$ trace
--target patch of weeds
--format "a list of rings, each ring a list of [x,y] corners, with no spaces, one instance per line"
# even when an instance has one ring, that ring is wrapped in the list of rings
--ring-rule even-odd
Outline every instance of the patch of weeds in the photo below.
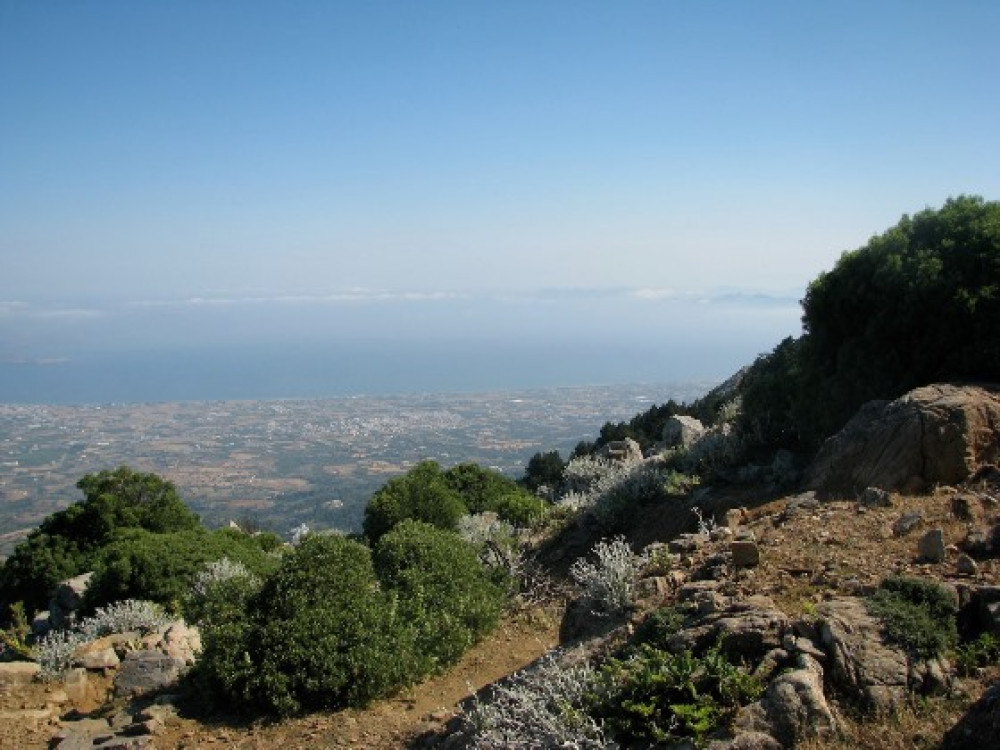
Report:
[[[867,606],[872,615],[881,621],[887,638],[913,654],[926,658],[935,657],[954,647],[958,642],[957,625],[957,605],[951,592],[937,582],[918,578],[893,577],[884,580],[877,591],[867,601]]]
[[[627,745],[631,743],[664,743],[690,739],[700,744],[732,715],[738,707],[757,699],[764,692],[762,682],[726,658],[718,643],[699,657],[688,651],[677,655],[642,642],[629,658],[608,660],[601,668],[587,697],[588,712],[599,721],[615,739]]]
[[[687,620],[685,613],[680,607],[673,605],[654,610],[639,624],[632,639],[632,645],[637,647],[646,644],[658,649],[665,649],[669,639],[683,628]]]
[[[994,664],[1000,663],[1000,638],[990,633],[982,633],[974,640],[957,647],[955,654],[955,661],[958,672],[963,676],[970,676],[979,668],[985,667]]]
[[[0,630],[0,659],[10,658],[14,660],[34,660],[34,651],[28,644],[28,639],[32,630],[27,620],[23,602],[17,601],[9,607],[9,620],[11,624],[6,628]]]

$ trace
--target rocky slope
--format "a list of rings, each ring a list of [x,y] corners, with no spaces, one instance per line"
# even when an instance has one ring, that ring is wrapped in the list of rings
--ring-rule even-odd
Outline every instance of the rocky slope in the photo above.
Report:
[[[472,693],[537,659],[554,645],[579,645],[592,654],[606,653],[620,643],[656,608],[679,603],[694,615],[673,637],[672,650],[697,649],[718,640],[768,684],[762,698],[740,711],[728,731],[712,739],[713,748],[824,747],[985,747],[1000,734],[1000,671],[993,665],[961,674],[949,658],[918,658],[890,642],[863,602],[887,576],[917,577],[941,582],[952,592],[963,631],[1000,630],[1000,474],[988,467],[970,465],[962,484],[929,486],[910,496],[877,488],[835,493],[796,492],[777,496],[761,486],[710,492],[637,511],[627,535],[637,550],[657,542],[671,565],[639,580],[637,605],[621,619],[599,618],[564,581],[538,591],[536,602],[513,613],[495,637],[471,651],[455,669],[365,710],[312,715],[276,724],[245,724],[222,716],[200,717],[196,701],[170,698],[171,688],[122,689],[122,674],[152,673],[153,662],[178,667],[192,641],[176,632],[99,644],[65,682],[39,683],[30,668],[5,665],[0,672],[0,746],[148,747],[390,747],[461,746],[470,739],[460,706]],[[547,558],[557,579],[569,556]],[[698,529],[694,506],[708,523]],[[979,456],[991,443],[979,440]]]

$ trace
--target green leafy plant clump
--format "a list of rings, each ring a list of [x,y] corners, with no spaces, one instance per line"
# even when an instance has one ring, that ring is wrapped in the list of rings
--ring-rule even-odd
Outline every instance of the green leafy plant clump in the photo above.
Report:
[[[495,471],[470,463],[460,464],[444,472],[436,461],[424,460],[404,475],[391,480],[375,493],[365,509],[363,528],[365,536],[374,544],[395,526],[405,520],[421,521],[446,530],[456,530],[459,518],[465,515],[489,511],[495,513],[502,519],[518,526],[530,526],[543,516],[547,504],[511,479]]]
[[[883,581],[879,588],[867,601],[868,610],[881,621],[888,639],[918,656],[927,658],[938,656],[955,647],[958,641],[957,620],[957,602],[954,593],[935,581],[917,578],[893,577]]]
[[[976,669],[1000,663],[1000,637],[988,632],[981,634],[973,640],[957,647],[955,654],[955,662],[959,673],[964,676],[968,676],[974,673]]]
[[[266,552],[272,544],[269,535],[255,536],[228,529],[212,531],[200,527],[189,530],[157,534],[141,529],[126,529],[117,533],[114,538],[96,557],[94,574],[84,596],[83,605],[85,612],[121,599],[139,598],[156,602],[173,612],[180,612],[197,573],[207,563],[225,558],[244,564],[253,574],[262,575],[277,566],[277,559]]]
[[[737,708],[759,698],[763,691],[763,684],[742,668],[729,662],[718,643],[700,656],[687,652],[674,654],[642,642],[627,659],[609,659],[599,671],[587,698],[588,713],[603,724],[606,731],[622,743],[664,743],[692,739],[699,742],[718,729]]]
[[[276,571],[260,579],[232,564],[227,574],[220,567],[201,579],[196,599],[204,650],[191,678],[198,693],[221,707],[245,712],[286,716],[309,710],[362,706],[453,663],[473,644],[496,626],[505,600],[506,587],[480,563],[476,549],[453,533],[415,520],[404,520],[381,537],[373,553],[363,542],[336,535],[309,534],[294,550],[284,554]]]

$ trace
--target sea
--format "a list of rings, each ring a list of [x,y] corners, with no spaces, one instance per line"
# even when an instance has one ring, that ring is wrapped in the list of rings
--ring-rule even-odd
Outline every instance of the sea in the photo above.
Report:
[[[414,393],[483,392],[584,385],[604,385],[687,381],[720,382],[753,357],[739,349],[705,345],[610,344],[592,345],[585,342],[511,345],[486,342],[402,342],[387,343],[369,342],[340,343],[331,346],[286,344],[90,350],[55,359],[0,361],[0,403],[73,404],[136,403],[396,395]]]

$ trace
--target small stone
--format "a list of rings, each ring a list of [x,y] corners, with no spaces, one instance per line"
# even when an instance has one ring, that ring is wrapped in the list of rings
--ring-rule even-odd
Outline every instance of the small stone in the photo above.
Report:
[[[744,511],[741,509],[728,509],[724,515],[724,526],[730,529],[735,529],[740,525],[744,517]]]
[[[978,574],[978,564],[968,555],[963,553],[959,555],[956,561],[956,571],[959,575],[968,576],[974,576]]]
[[[864,491],[859,499],[859,503],[861,507],[869,508],[876,507],[893,507],[891,495],[888,491],[877,487],[867,487]]]
[[[113,669],[119,666],[120,660],[117,654],[113,648],[106,648],[101,650],[87,651],[79,655],[74,661],[75,665],[88,669],[93,670]]]
[[[733,565],[737,567],[752,567],[760,564],[760,552],[756,543],[752,541],[738,540],[731,543],[730,548],[732,556]]]
[[[921,538],[918,544],[918,557],[924,560],[934,563],[940,563],[945,559],[946,553],[944,538],[944,533],[942,529],[931,529]]]
[[[10,686],[25,685],[31,683],[39,673],[40,668],[38,663],[32,662],[8,662],[4,663],[0,663],[0,686]]]
[[[893,524],[892,531],[894,536],[899,537],[904,536],[914,529],[921,525],[923,521],[923,515],[919,512],[912,512],[903,515]]]
[[[967,495],[954,495],[951,499],[950,504],[951,512],[954,518],[961,521],[969,522],[973,521],[975,516],[971,497]]]

